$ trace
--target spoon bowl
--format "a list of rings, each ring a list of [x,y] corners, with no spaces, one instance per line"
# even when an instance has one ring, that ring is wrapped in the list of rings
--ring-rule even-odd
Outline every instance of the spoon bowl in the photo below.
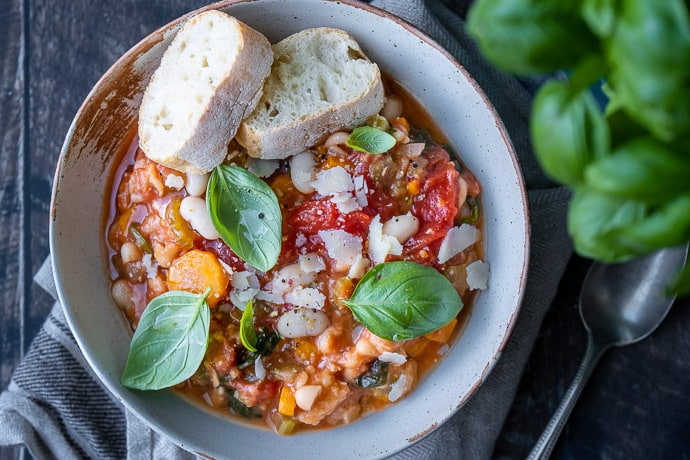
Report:
[[[679,247],[656,252],[629,262],[614,264],[604,264],[594,263],[586,275],[580,295],[579,307],[581,316],[586,328],[599,343],[620,346],[632,344],[645,338],[660,324],[670,309],[673,300],[668,291],[669,284],[685,262],[687,254],[687,247]]]
[[[593,263],[584,279],[579,302],[580,314],[587,332],[588,341],[585,356],[572,383],[541,436],[528,457],[529,460],[544,459],[549,457],[571,411],[585,384],[603,353],[613,346],[625,346],[639,341],[650,335],[665,318],[676,296],[668,289],[685,263],[688,252],[688,245],[672,248],[667,248],[643,257],[616,264]]]

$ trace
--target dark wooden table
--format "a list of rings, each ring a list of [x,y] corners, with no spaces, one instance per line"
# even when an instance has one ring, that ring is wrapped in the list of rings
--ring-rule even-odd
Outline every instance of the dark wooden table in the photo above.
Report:
[[[0,363],[0,388],[6,388],[13,370],[26,351],[50,309],[52,301],[31,279],[48,254],[48,216],[52,178],[61,144],[72,117],[94,83],[121,54],[154,29],[185,12],[206,4],[201,0],[140,0],[92,1],[2,0],[0,11],[0,104]],[[604,357],[582,395],[559,442],[554,459],[690,459],[690,301],[677,302],[666,321],[652,337],[637,345],[611,351]],[[589,262],[576,257],[571,262],[556,299],[546,317],[495,452],[495,458],[523,458],[530,449],[573,378],[585,349],[585,336],[576,307],[577,292]],[[24,458],[22,448],[0,448],[0,459]]]

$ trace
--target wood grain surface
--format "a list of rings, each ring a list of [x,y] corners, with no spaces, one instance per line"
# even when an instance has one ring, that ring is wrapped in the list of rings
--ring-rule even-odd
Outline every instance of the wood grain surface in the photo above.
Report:
[[[48,254],[48,219],[52,179],[61,144],[74,114],[96,81],[118,57],[147,34],[185,12],[207,4],[200,0],[138,0],[94,1],[2,0],[0,4],[0,142],[0,383],[2,390],[8,385],[13,370],[25,352],[52,306],[52,299],[32,282],[32,277]],[[610,351],[600,363],[574,411],[552,458],[568,459],[690,459],[690,301],[678,302],[656,334],[638,345]],[[525,457],[573,378],[585,349],[585,336],[576,307],[577,293],[589,262],[576,257],[571,262],[556,299],[546,317],[495,452],[495,458],[514,459]],[[0,459],[26,458],[22,448],[0,448]],[[466,10],[466,1],[450,0],[462,12]]]

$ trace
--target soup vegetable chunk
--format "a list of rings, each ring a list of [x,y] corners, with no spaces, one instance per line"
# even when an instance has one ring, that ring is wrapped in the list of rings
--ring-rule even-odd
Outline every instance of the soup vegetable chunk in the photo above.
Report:
[[[484,262],[480,183],[451,155],[421,107],[393,81],[386,81],[367,102],[385,93],[385,103],[378,113],[321,137],[317,144],[283,158],[255,158],[234,138],[229,139],[222,161],[205,172],[196,167],[174,169],[151,159],[141,147],[138,136],[122,141],[129,146],[114,177],[106,238],[110,253],[113,298],[135,330],[121,382],[126,386],[141,390],[174,388],[208,405],[287,435],[303,430],[343,425],[395,403],[408,394],[445,354],[463,328],[474,293],[487,287],[488,265]]]

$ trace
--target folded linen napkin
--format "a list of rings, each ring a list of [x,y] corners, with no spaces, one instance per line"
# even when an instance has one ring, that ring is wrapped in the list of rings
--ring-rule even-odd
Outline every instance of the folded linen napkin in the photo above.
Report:
[[[527,184],[530,204],[532,236],[530,271],[523,305],[512,336],[496,366],[480,389],[452,419],[418,443],[395,455],[394,459],[482,459],[491,457],[494,445],[512,402],[522,371],[538,333],[541,322],[555,294],[560,279],[572,252],[565,225],[569,191],[555,186],[544,177],[533,156],[529,139],[528,118],[532,94],[539,82],[519,80],[501,73],[483,59],[471,39],[466,35],[463,20],[439,0],[378,0],[371,3],[416,25],[452,53],[475,78],[494,104],[509,132],[517,152]],[[195,458],[152,430],[122,407],[101,385],[85,361],[67,326],[61,306],[56,303],[26,356],[15,371],[10,385],[0,396],[0,445],[25,445],[33,456],[40,459],[49,458],[179,459]],[[48,260],[35,278],[36,282],[57,297]]]

